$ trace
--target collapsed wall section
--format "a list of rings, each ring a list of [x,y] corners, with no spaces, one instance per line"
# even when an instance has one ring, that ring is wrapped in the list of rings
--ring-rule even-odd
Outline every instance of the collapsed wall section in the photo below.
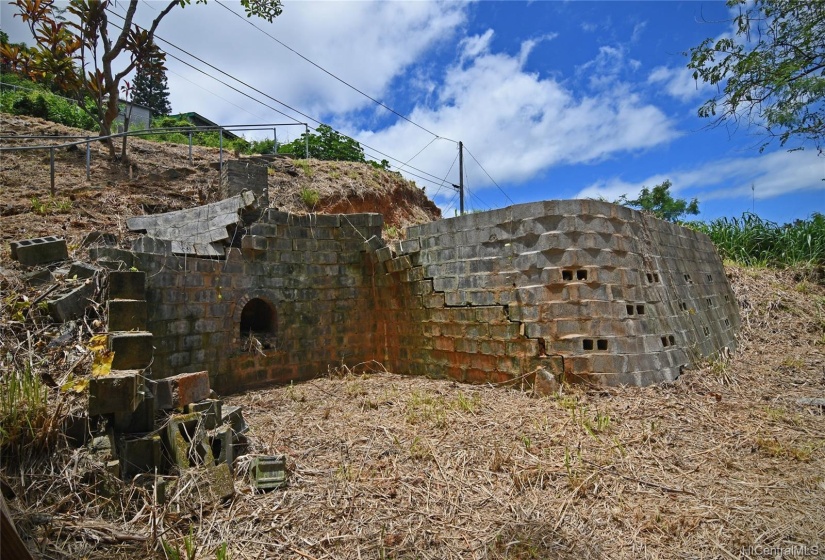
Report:
[[[306,379],[327,371],[330,365],[361,362],[374,358],[380,346],[375,318],[365,303],[372,300],[371,265],[363,259],[364,239],[380,234],[383,221],[379,214],[329,215],[296,215],[268,209],[240,240],[241,247],[227,248],[225,259],[173,255],[165,244],[144,238],[137,244],[142,252],[101,250],[98,258],[117,258],[147,274],[148,327],[154,335],[155,352],[151,370],[153,378],[163,378],[182,372],[208,370],[213,388],[222,393],[271,382],[287,382],[294,379]]]

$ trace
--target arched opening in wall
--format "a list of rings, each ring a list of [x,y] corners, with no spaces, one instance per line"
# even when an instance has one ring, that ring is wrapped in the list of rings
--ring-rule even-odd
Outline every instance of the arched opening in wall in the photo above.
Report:
[[[240,339],[246,348],[252,351],[263,349],[274,349],[277,330],[277,316],[274,306],[266,300],[259,298],[252,298],[244,307],[241,313],[239,329]]]

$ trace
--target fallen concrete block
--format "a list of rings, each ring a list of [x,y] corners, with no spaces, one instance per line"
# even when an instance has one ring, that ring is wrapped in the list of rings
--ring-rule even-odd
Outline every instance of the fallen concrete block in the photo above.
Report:
[[[121,475],[123,479],[127,479],[138,473],[151,472],[162,467],[162,447],[160,435],[155,434],[139,437],[123,436],[118,439],[118,454],[120,461]]]
[[[203,416],[205,429],[212,430],[216,428],[220,423],[222,419],[222,401],[219,399],[206,399],[204,400],[187,404],[186,409],[187,413],[200,412]]]
[[[148,306],[146,300],[110,299],[107,303],[107,309],[108,325],[109,331],[142,331],[146,329],[148,320]]]
[[[156,394],[158,409],[163,410],[174,409],[181,409],[191,403],[201,401],[209,397],[210,392],[208,371],[185,373],[162,379],[156,381]]]
[[[389,246],[385,246],[380,248],[375,251],[375,255],[379,262],[384,262],[390,260],[392,257],[392,252]]]
[[[371,236],[368,240],[364,242],[364,250],[368,252],[374,252],[380,249],[386,245],[383,239],[377,236]]]
[[[146,300],[146,295],[145,289],[146,283],[146,276],[145,272],[139,271],[118,271],[110,271],[108,277],[109,293],[108,297],[112,299]]]
[[[134,331],[130,332],[109,332],[109,349],[115,353],[111,368],[120,370],[137,369],[145,369],[150,365],[153,357],[153,336],[151,332],[145,331]]]
[[[533,391],[536,396],[547,396],[556,394],[560,390],[561,386],[557,379],[554,375],[543,368],[538,368],[535,372],[535,377],[533,383]]]
[[[117,238],[114,234],[97,231],[92,231],[86,235],[81,243],[81,247],[88,247],[93,245],[116,246],[117,244]]]
[[[38,238],[16,241],[11,243],[11,258],[27,266],[32,266],[54,262],[68,259],[68,254],[67,245],[65,239],[52,236]]]
[[[183,489],[179,495],[183,503],[222,502],[232,497],[235,492],[233,474],[226,463],[222,463],[216,466],[211,466],[207,468],[189,469],[181,474],[177,487]]]
[[[177,414],[169,417],[165,433],[165,440],[172,464],[180,469],[214,464],[214,458],[211,447],[207,442],[206,431],[203,426],[203,419],[201,413],[191,413],[189,414]]]
[[[93,277],[100,272],[99,268],[87,263],[77,261],[77,262],[72,263],[67,274],[67,279],[85,279]]]
[[[242,407],[238,406],[222,406],[222,413],[221,424],[229,425],[235,435],[243,434],[248,431],[248,426],[243,418]]]
[[[241,240],[241,245],[242,249],[257,251],[265,251],[267,248],[267,238],[262,236],[252,235],[245,235]]]
[[[226,425],[219,427],[209,434],[209,439],[210,445],[216,464],[225,463],[231,467],[234,460],[233,433],[230,426]]]
[[[31,286],[37,286],[47,284],[53,282],[53,277],[51,271],[45,268],[33,271],[22,275],[22,281]]]
[[[153,394],[147,386],[138,389],[140,403],[133,412],[121,411],[114,412],[114,428],[117,433],[144,433],[153,431],[155,426],[156,400]]]
[[[140,401],[140,395],[138,391],[140,375],[140,371],[135,370],[129,371],[118,371],[112,370],[108,375],[89,378],[89,395],[88,412],[90,416],[120,412],[134,412]]]
[[[251,481],[253,488],[264,491],[284,487],[286,484],[286,460],[284,455],[277,456],[265,456],[255,457],[251,465],[250,472]]]
[[[87,280],[78,285],[69,285],[54,294],[47,301],[47,308],[50,316],[57,322],[65,322],[83,316],[87,307],[93,302],[96,290],[96,284],[91,280]]]

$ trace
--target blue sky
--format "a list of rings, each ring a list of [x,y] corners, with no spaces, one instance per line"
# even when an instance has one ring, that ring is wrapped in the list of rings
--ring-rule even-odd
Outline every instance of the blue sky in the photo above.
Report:
[[[678,197],[700,199],[701,219],[738,216],[753,209],[762,217],[782,223],[825,211],[825,159],[812,148],[791,152],[775,143],[759,154],[762,138],[746,126],[710,128],[695,112],[713,91],[692,81],[683,53],[707,38],[732,33],[730,14],[723,2],[552,2],[352,2],[284,1],[284,13],[271,24],[232,15],[241,10],[237,2],[210,3],[174,10],[160,25],[156,34],[262,91],[343,132],[384,153],[416,168],[457,184],[456,140],[462,140],[469,150],[464,159],[468,209],[486,209],[542,199],[633,196],[642,188],[670,178]],[[254,99],[243,96],[171,58],[166,66],[174,111],[196,111],[221,124],[289,122],[257,99],[303,121],[307,120],[235,82]],[[383,109],[278,44],[263,30],[339,77],[406,116],[435,136]],[[457,204],[453,189],[414,178],[449,216]],[[2,26],[14,40],[27,40],[11,8],[2,3]],[[137,19],[146,23],[159,11],[160,2],[141,2]],[[217,72],[162,43],[160,47],[214,76]],[[301,127],[278,127],[279,140],[296,138]]]

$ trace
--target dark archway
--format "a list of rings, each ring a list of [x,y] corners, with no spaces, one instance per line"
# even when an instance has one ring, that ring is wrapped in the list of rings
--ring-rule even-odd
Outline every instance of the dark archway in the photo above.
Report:
[[[275,336],[277,329],[277,318],[274,306],[266,300],[259,298],[252,298],[244,307],[241,314],[240,323],[240,338],[247,337],[251,334],[258,337],[262,336],[266,337]]]

